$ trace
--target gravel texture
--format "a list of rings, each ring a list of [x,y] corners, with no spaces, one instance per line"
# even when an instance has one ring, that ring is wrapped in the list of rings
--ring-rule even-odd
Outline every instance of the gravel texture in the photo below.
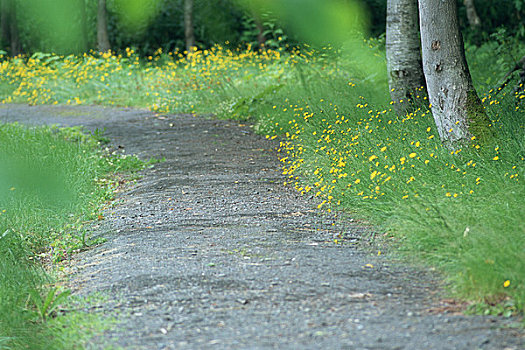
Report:
[[[121,322],[92,345],[96,349],[107,343],[126,349],[490,349],[520,350],[525,348],[523,332],[505,326],[514,321],[491,317],[465,316],[455,312],[453,305],[444,304],[437,276],[431,272],[405,266],[361,246],[371,232],[348,218],[341,219],[319,214],[313,201],[284,186],[274,143],[252,133],[250,128],[231,121],[220,121],[181,115],[158,116],[143,110],[121,108],[0,105],[0,122],[17,121],[33,124],[85,125],[87,129],[105,129],[113,145],[144,159],[152,157],[167,159],[145,172],[135,185],[118,195],[118,202],[95,227],[95,234],[106,238],[107,242],[77,256],[71,283],[78,294],[102,293],[110,297],[100,306],[103,312],[117,317]],[[332,241],[342,235],[343,245]]]

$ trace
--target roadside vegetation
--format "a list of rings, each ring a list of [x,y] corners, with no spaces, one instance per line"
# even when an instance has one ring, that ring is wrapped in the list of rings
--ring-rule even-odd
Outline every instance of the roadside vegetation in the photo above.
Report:
[[[81,311],[91,302],[70,295],[70,291],[63,284],[59,277],[62,264],[72,254],[100,241],[90,239],[88,232],[90,222],[99,218],[100,211],[111,199],[117,187],[116,171],[124,167],[131,171],[142,169],[146,165],[136,158],[101,150],[99,134],[87,135],[79,128],[37,127],[30,128],[15,124],[0,124],[0,228],[0,349],[63,349],[81,346],[95,333],[108,326],[110,322]]]
[[[382,238],[391,242],[407,257],[439,268],[447,279],[453,296],[476,303],[473,311],[508,315],[522,313],[525,307],[525,187],[523,182],[525,174],[525,92],[510,86],[498,91],[498,82],[525,52],[523,44],[507,39],[501,42],[495,39],[478,47],[467,47],[467,57],[477,89],[498,136],[493,144],[481,146],[475,140],[469,145],[453,150],[443,146],[439,139],[426,97],[422,95],[413,111],[405,115],[396,115],[389,100],[387,82],[383,72],[373,74],[329,48],[315,50],[305,46],[299,49],[255,51],[251,49],[233,50],[220,46],[190,53],[158,51],[151,56],[141,57],[131,48],[117,54],[108,53],[66,57],[37,53],[30,57],[5,58],[0,65],[0,99],[3,103],[56,104],[94,104],[147,107],[158,113],[179,113],[212,114],[218,117],[252,121],[256,131],[280,142],[279,151],[286,183],[305,195],[317,197],[319,210],[344,210],[375,225]],[[366,44],[371,56],[383,59],[382,40],[372,40]],[[498,52],[497,62],[493,62],[494,52]]]

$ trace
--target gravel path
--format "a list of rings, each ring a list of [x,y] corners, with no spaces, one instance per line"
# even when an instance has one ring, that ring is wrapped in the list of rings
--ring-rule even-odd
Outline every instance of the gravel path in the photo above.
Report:
[[[104,128],[112,143],[142,158],[165,157],[166,161],[145,172],[143,178],[129,190],[119,195],[119,204],[105,214],[106,219],[98,224],[97,233],[107,238],[107,242],[78,256],[77,269],[72,282],[79,294],[100,292],[111,297],[101,306],[104,312],[118,317],[122,322],[98,341],[127,349],[494,349],[525,349],[524,335],[503,326],[512,320],[431,312],[443,308],[438,283],[431,273],[407,267],[359,247],[359,241],[370,232],[349,220],[336,220],[318,213],[314,202],[283,186],[277,158],[272,150],[275,145],[235,122],[210,120],[178,115],[158,117],[146,111],[95,107],[68,107],[0,105],[0,122],[11,121],[39,124],[85,125],[89,129]],[[344,244],[333,244],[333,239],[343,232],[345,236]],[[95,349],[103,347],[93,343]]]

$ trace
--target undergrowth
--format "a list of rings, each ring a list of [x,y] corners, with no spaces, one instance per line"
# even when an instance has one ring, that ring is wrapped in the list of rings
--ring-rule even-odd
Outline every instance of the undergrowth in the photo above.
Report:
[[[129,159],[108,151],[101,151],[97,139],[83,133],[80,128],[37,127],[29,128],[16,124],[0,124],[0,349],[59,349],[79,347],[97,327],[106,327],[97,317],[79,312],[63,313],[63,305],[82,302],[79,298],[69,296],[69,291],[55,286],[57,281],[52,272],[58,268],[57,263],[67,258],[73,253],[97,242],[89,239],[87,225],[98,216],[103,204],[112,198],[117,185],[114,176],[118,164],[127,164]],[[146,166],[133,157],[128,157],[132,164],[128,170],[137,170]]]
[[[467,54],[476,85],[498,136],[495,145],[482,147],[473,139],[471,144],[452,151],[441,144],[425,97],[421,97],[410,114],[397,116],[389,103],[385,72],[367,73],[362,67],[367,63],[345,59],[332,49],[314,50],[307,47],[289,52],[273,51],[230,50],[219,46],[183,57],[179,52],[161,53],[140,59],[130,48],[121,54],[92,54],[81,57],[60,57],[43,54],[3,61],[0,67],[0,91],[3,102],[124,105],[149,107],[154,112],[212,114],[223,118],[248,119],[254,122],[256,131],[280,142],[281,161],[287,182],[301,193],[317,197],[319,210],[344,210],[366,219],[382,230],[406,257],[439,267],[449,281],[451,291],[456,297],[490,307],[495,313],[510,314],[522,313],[525,307],[525,217],[523,176],[525,167],[525,122],[523,102],[525,94],[508,87],[500,91],[493,89],[516,57],[525,53],[524,46],[514,45],[512,51],[500,50],[497,58],[501,65],[490,64],[498,44],[489,43],[482,47],[468,47]],[[383,43],[376,41],[369,41],[370,57],[383,57]]]

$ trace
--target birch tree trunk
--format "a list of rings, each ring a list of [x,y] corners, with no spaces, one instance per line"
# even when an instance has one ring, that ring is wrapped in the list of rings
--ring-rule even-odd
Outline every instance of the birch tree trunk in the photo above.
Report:
[[[493,137],[489,119],[474,88],[465,57],[463,40],[459,29],[456,0],[419,0],[420,22],[422,49],[423,66],[432,112],[441,140],[453,148],[459,143],[470,142],[473,136],[481,143]]]
[[[184,0],[184,23],[185,33],[186,49],[188,53],[192,52],[193,48],[195,45],[194,27],[193,18],[193,10],[194,0]]]
[[[481,20],[477,13],[474,2],[474,0],[464,0],[464,5],[466,9],[466,13],[468,22],[469,22],[469,26],[474,30],[481,26]]]
[[[386,37],[386,46],[387,66],[389,81],[390,94],[396,110],[399,114],[406,114],[412,105],[408,102],[413,99],[421,88],[424,90],[425,81],[423,71],[421,53],[421,43],[419,35],[418,10],[417,0],[387,0]],[[422,90],[421,93],[426,94]]]
[[[112,49],[109,40],[107,21],[107,13],[106,0],[98,0],[97,23],[97,40],[98,48],[100,52],[106,52]]]

